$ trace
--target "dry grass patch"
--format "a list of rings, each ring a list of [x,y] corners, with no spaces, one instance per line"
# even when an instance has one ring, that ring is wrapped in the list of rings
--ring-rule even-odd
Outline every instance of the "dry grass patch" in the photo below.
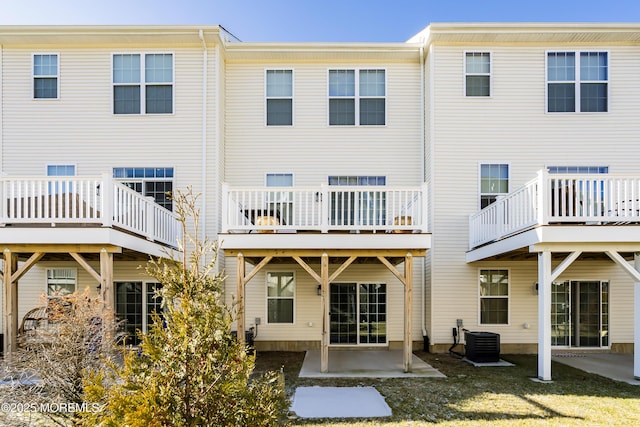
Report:
[[[415,354],[446,375],[447,379],[425,378],[399,378],[379,379],[357,378],[299,378],[298,374],[304,358],[304,352],[263,352],[258,354],[256,370],[284,368],[287,393],[291,396],[297,386],[373,386],[384,396],[393,413],[392,417],[380,419],[292,419],[293,425],[366,426],[430,426],[435,424],[446,426],[623,426],[640,425],[640,387],[589,374],[562,364],[553,363],[553,383],[543,384],[529,380],[537,373],[537,359],[535,355],[502,355],[503,359],[516,364],[511,367],[474,367],[449,354],[432,354],[421,352]]]

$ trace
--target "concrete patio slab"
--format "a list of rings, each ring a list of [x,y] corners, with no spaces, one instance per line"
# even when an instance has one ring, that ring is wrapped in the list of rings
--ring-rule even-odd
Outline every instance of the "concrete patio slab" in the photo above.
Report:
[[[403,366],[403,352],[392,350],[364,350],[342,351],[329,351],[329,373],[320,373],[320,350],[307,351],[299,376],[301,377],[312,378],[361,377],[366,378],[406,378],[419,377],[446,378],[446,376],[416,356],[412,355],[412,372],[405,373]]]
[[[579,353],[559,353],[552,356],[552,360],[587,372],[592,373],[618,381],[620,381],[635,385],[640,385],[640,380],[634,378],[634,358],[633,354],[617,353],[592,353],[583,352]]]

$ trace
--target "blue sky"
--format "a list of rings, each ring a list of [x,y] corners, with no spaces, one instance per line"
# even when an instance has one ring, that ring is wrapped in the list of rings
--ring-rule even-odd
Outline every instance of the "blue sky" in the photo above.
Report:
[[[121,25],[146,24],[220,24],[243,41],[376,41],[395,42],[404,41],[432,22],[640,22],[640,0],[569,0],[397,0],[393,1],[385,0],[0,0],[0,25],[97,24]]]

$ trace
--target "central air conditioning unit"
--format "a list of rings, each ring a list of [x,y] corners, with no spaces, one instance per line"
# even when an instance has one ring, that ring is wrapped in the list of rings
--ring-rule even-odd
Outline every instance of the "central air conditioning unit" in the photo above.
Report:
[[[465,356],[468,360],[479,363],[484,363],[499,362],[500,348],[500,334],[489,332],[473,332],[465,331]]]

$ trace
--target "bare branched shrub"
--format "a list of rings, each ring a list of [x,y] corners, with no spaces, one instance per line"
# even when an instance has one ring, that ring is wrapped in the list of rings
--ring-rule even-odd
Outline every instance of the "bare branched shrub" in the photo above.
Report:
[[[104,371],[106,367],[122,356],[115,342],[117,325],[112,312],[106,309],[101,299],[90,294],[88,287],[85,291],[50,299],[43,296],[42,304],[46,307],[46,318],[41,321],[39,326],[20,337],[20,347],[5,359],[3,383],[0,387],[0,400],[11,405],[3,423],[19,425],[26,419],[38,418],[48,420],[46,424],[71,425],[82,410],[91,410],[85,399],[83,377]]]

